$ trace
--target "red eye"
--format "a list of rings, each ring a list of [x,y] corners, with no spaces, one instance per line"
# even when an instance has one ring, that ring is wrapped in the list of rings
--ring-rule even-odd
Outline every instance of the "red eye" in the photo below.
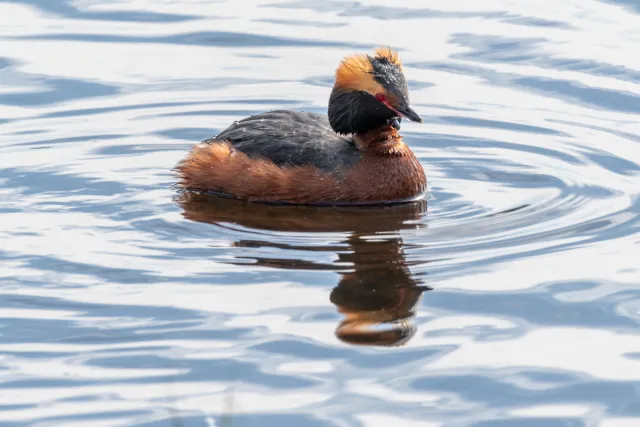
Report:
[[[383,101],[387,98],[384,97],[386,96],[381,93],[377,93],[375,96],[378,101]]]

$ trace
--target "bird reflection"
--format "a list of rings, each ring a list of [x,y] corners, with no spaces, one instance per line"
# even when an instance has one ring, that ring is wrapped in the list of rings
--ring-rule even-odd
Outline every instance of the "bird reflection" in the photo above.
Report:
[[[300,247],[279,242],[243,239],[233,243],[237,247],[275,247],[282,249],[337,252],[338,262],[325,265],[300,260],[252,257],[258,265],[283,269],[337,271],[340,275],[339,283],[331,290],[330,300],[344,317],[334,332],[337,338],[347,343],[360,345],[399,346],[409,341],[417,330],[411,321],[423,293],[431,288],[420,284],[410,271],[404,250],[406,245],[398,232],[426,226],[419,220],[426,211],[426,201],[380,207],[320,207],[253,204],[231,199],[192,193],[182,193],[176,200],[182,208],[184,217],[194,221],[215,224],[225,227],[234,224],[253,229],[284,232],[348,233],[348,237],[337,246],[308,246]]]

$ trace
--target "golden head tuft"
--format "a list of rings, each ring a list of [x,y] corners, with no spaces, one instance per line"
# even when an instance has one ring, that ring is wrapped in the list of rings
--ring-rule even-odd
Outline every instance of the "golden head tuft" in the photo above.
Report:
[[[357,54],[344,58],[336,71],[336,86],[349,90],[363,90],[373,83],[372,75],[373,67],[367,55],[361,54]]]
[[[347,90],[355,90],[367,92],[373,95],[377,93],[384,93],[385,91],[381,84],[374,79],[374,69],[372,61],[377,60],[385,60],[398,67],[402,70],[402,64],[398,56],[397,52],[388,47],[380,47],[375,50],[375,58],[365,54],[355,54],[344,58],[336,71],[336,77],[335,86]]]
[[[345,90],[356,90],[369,93],[373,95],[377,93],[384,93],[385,91],[381,84],[375,80],[372,61],[377,60],[386,60],[390,63],[403,68],[397,53],[389,47],[380,47],[375,50],[376,56],[372,57],[366,54],[358,53],[344,58],[336,71],[336,86]]]
[[[402,70],[402,63],[397,52],[388,46],[386,47],[380,47],[375,50],[377,59],[385,59],[391,63],[397,66]]]

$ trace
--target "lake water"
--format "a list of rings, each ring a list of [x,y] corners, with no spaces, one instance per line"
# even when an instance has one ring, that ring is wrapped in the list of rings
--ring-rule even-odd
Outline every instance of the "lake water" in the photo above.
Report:
[[[96,426],[468,427],[637,427],[640,423],[640,4],[635,0],[368,1],[259,0],[5,0],[0,3],[0,426]],[[388,208],[347,209],[247,205],[241,202],[198,197],[175,197],[173,168],[192,146],[248,115],[279,108],[325,112],[335,68],[346,54],[369,51],[382,43],[400,50],[414,106],[426,123],[403,123],[403,135],[426,169],[429,181],[428,202]]]

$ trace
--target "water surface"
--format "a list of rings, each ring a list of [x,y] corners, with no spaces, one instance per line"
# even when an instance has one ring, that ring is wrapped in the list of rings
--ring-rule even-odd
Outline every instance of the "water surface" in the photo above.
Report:
[[[557,0],[550,8],[531,1],[344,1],[276,0],[226,1],[9,0],[0,4],[0,426],[367,426],[525,427],[586,426],[624,427],[640,425],[640,56],[640,8],[635,1]],[[241,202],[193,195],[177,197],[171,170],[192,146],[245,116],[278,107],[325,113],[335,68],[343,56],[383,44],[395,47],[404,63],[413,105],[426,123],[402,123],[405,139],[423,163],[429,179],[428,201],[386,208],[321,208],[247,205]]]

